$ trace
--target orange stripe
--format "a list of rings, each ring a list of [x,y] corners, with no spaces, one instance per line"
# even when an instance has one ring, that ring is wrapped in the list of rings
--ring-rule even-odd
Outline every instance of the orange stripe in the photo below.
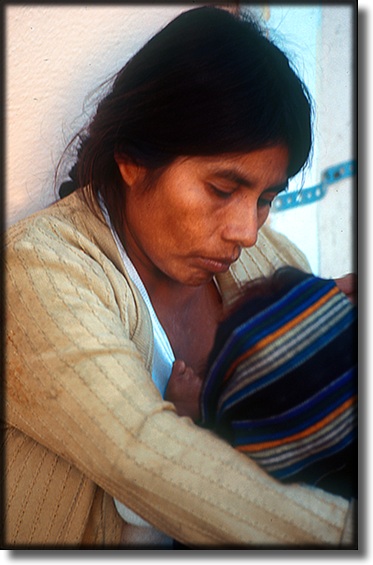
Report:
[[[306,318],[321,306],[329,300],[332,296],[336,295],[339,291],[338,287],[334,287],[330,291],[315,303],[276,331],[267,336],[258,342],[251,348],[234,361],[224,378],[224,382],[230,377],[232,373],[241,362],[253,354],[259,351],[280,337]]]
[[[323,419],[307,429],[282,439],[269,441],[259,444],[249,444],[237,447],[238,451],[255,452],[283,445],[309,436],[326,426],[329,423],[336,418],[346,410],[356,403],[357,399],[357,394],[351,398],[347,400],[340,406]]]

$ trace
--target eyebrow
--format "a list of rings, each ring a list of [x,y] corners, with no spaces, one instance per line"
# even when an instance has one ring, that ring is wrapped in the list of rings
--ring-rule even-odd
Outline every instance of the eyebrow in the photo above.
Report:
[[[250,188],[253,186],[253,182],[241,175],[235,171],[230,169],[225,170],[220,170],[215,172],[214,175],[215,177],[231,181],[238,185],[243,186]],[[287,180],[279,184],[272,187],[268,187],[264,192],[273,192],[280,193],[288,188],[288,178]]]

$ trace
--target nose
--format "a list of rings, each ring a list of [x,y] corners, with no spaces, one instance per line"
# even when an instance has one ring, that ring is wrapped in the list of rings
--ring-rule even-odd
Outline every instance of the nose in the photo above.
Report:
[[[258,235],[258,231],[261,225],[258,215],[258,209],[256,205],[246,205],[240,204],[231,213],[227,219],[223,233],[223,239],[240,247],[252,247],[256,243]]]

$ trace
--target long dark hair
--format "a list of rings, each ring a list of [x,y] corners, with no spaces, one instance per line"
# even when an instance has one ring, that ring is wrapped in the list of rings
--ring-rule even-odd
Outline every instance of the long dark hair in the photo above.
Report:
[[[71,174],[75,187],[88,185],[95,200],[99,193],[105,203],[114,226],[121,232],[125,188],[114,157],[120,154],[146,168],[153,180],[179,156],[211,155],[246,152],[280,143],[288,146],[290,156],[288,176],[292,177],[304,167],[310,153],[312,142],[310,97],[304,85],[293,69],[286,55],[267,38],[265,33],[253,19],[235,15],[222,8],[202,7],[182,13],[151,39],[130,60],[116,76],[110,91],[98,105],[96,113],[88,127],[79,134],[78,158]]]

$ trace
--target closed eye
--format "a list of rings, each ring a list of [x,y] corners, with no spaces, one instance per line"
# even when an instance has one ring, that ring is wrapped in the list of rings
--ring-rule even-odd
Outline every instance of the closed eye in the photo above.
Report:
[[[228,199],[232,196],[235,191],[235,189],[229,188],[224,189],[210,183],[208,183],[208,185],[211,191],[217,196],[222,199]]]

